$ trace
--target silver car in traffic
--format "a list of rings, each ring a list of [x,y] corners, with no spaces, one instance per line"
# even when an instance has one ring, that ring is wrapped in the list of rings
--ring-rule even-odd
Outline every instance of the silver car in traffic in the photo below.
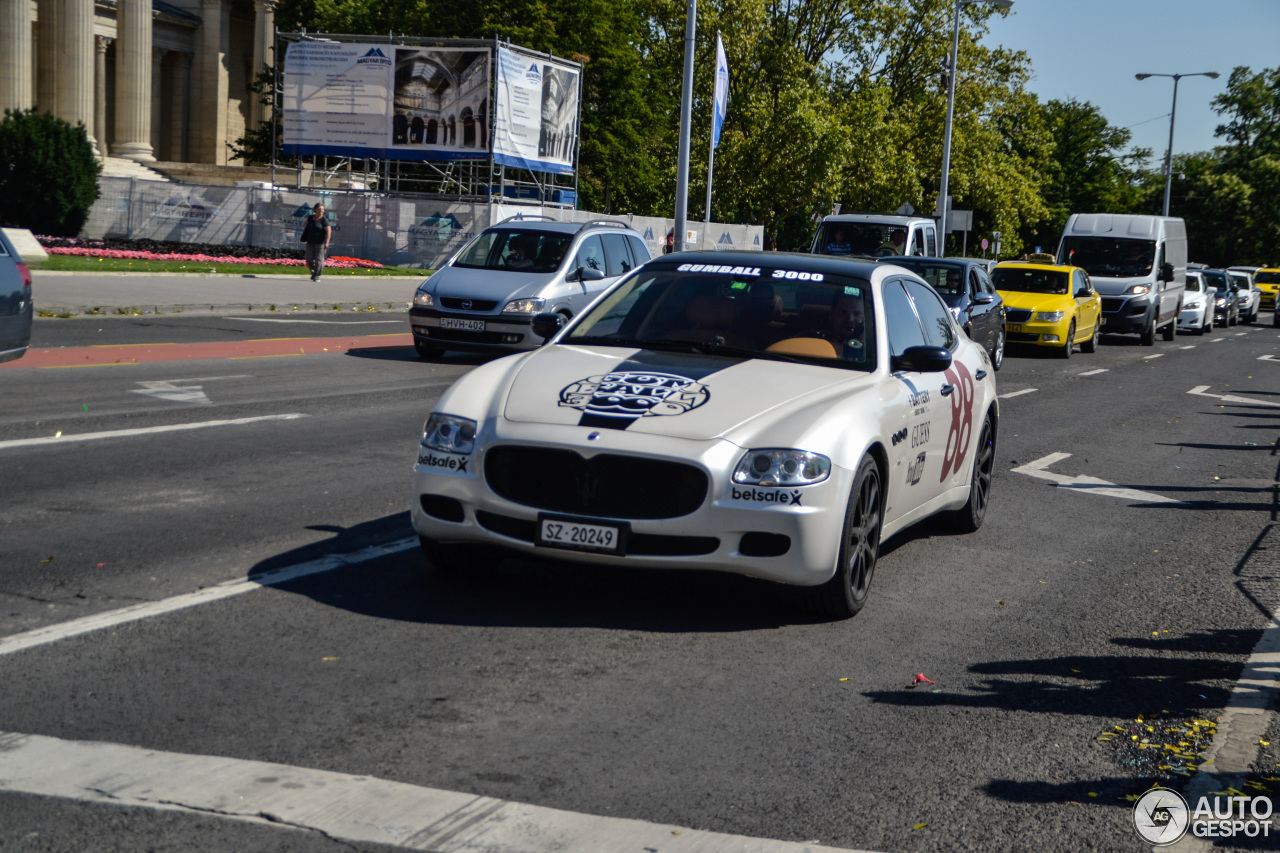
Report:
[[[492,351],[535,350],[544,340],[531,331],[532,318],[538,313],[557,313],[567,319],[579,313],[620,277],[651,258],[641,235],[621,221],[594,220],[583,223],[562,222],[546,216],[517,216],[487,228],[417,288],[409,311],[415,349],[425,359],[447,350]]]

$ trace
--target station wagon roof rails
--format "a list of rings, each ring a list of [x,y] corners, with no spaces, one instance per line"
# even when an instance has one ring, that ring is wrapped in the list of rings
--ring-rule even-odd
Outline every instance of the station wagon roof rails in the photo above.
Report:
[[[613,220],[596,219],[585,222],[578,228],[579,232],[589,227],[605,226],[608,227],[616,227],[624,229],[630,229],[630,225],[621,221]]]
[[[556,222],[561,221],[554,217],[542,214],[532,214],[518,213],[501,221],[496,224],[504,224],[513,221],[536,220],[544,220]]]

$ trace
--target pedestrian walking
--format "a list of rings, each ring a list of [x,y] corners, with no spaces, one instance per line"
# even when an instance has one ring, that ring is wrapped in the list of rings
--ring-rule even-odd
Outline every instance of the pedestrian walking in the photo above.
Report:
[[[307,217],[301,238],[305,245],[305,258],[313,282],[318,281],[322,273],[331,235],[331,228],[327,219],[323,203],[315,203],[312,214]]]

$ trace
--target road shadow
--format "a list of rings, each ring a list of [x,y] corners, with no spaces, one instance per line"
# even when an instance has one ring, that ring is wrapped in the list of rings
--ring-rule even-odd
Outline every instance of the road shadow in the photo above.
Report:
[[[319,603],[375,618],[419,623],[493,627],[590,627],[668,633],[749,631],[830,621],[800,609],[793,589],[733,574],[679,569],[653,570],[592,566],[514,556],[475,566],[474,572],[461,576],[437,572],[416,547],[271,586],[307,597]],[[309,528],[334,533],[331,539],[279,554],[254,566],[248,575],[252,581],[273,570],[415,537],[406,511],[346,528],[322,525]]]
[[[412,345],[396,345],[392,346],[374,346],[352,347],[343,354],[358,358],[383,361],[418,362],[427,365],[446,365],[472,367],[480,365],[512,353],[476,353],[452,351],[429,358],[421,358]]]

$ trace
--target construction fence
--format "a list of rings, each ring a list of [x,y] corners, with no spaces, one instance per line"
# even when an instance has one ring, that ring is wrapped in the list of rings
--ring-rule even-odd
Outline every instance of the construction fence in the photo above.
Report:
[[[636,216],[521,205],[459,201],[455,198],[252,187],[209,186],[124,178],[100,178],[100,197],[93,207],[81,236],[92,239],[111,237],[268,248],[299,248],[303,222],[316,202],[324,202],[333,228],[329,256],[350,256],[401,267],[436,268],[484,228],[516,214],[544,214],[563,221],[582,222],[600,218],[625,221],[643,237],[653,255],[661,254],[665,236],[675,221],[669,218]],[[718,250],[763,249],[763,228],[758,226],[689,222],[687,246]]]

